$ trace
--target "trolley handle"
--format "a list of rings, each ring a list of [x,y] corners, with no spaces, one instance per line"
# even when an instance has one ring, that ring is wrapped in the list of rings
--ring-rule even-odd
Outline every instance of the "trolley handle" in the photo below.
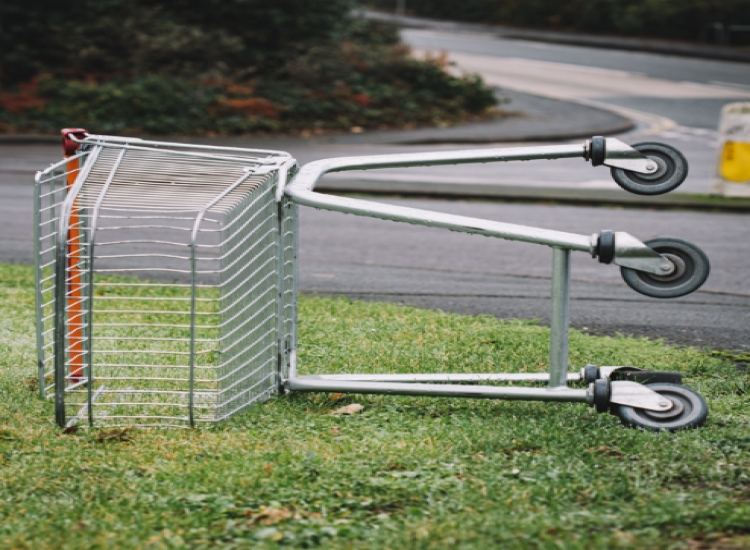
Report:
[[[591,140],[579,145],[564,145],[512,148],[500,148],[421,153],[332,158],[315,161],[303,166],[283,192],[294,202],[313,207],[358,215],[385,219],[501,238],[587,252],[594,257],[598,255],[599,244],[597,236],[589,236],[423,210],[385,204],[372,201],[327,195],[313,191],[317,183],[327,173],[355,170],[406,167],[548,159],[575,158],[591,159]],[[605,160],[596,159],[604,164],[616,164],[627,163],[630,169],[648,171],[647,165],[652,161],[619,140],[608,138],[606,142]],[[629,255],[638,255],[637,248],[647,257],[646,264],[661,258],[638,240],[628,235]],[[284,182],[287,176],[282,168],[280,182]]]

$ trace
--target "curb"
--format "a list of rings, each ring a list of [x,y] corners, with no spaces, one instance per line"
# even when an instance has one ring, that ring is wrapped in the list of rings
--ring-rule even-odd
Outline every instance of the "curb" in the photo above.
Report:
[[[500,37],[551,43],[633,51],[640,51],[679,56],[750,63],[750,51],[723,46],[656,39],[633,38],[558,31],[547,31],[478,23],[450,21],[414,16],[400,16],[390,13],[361,10],[360,15],[366,18],[390,22],[406,28],[425,28],[453,32],[469,32],[490,33]]]
[[[750,199],[741,199],[677,193],[657,196],[641,196],[628,194],[625,191],[513,186],[500,185],[466,184],[454,185],[423,182],[417,183],[396,182],[385,180],[347,180],[346,182],[322,181],[316,186],[316,190],[338,194],[359,194],[398,197],[443,199],[483,200],[509,202],[550,202],[583,206],[619,206],[635,208],[678,209],[727,213],[750,213]]]

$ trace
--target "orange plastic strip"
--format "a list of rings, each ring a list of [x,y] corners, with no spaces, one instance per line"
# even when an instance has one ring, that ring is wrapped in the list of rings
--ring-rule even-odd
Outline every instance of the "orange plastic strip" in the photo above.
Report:
[[[79,239],[83,236],[78,224],[81,220],[77,203],[72,208],[69,224],[67,259],[67,267],[68,278],[67,295],[69,338],[69,349],[70,374],[74,383],[78,381],[83,377],[84,367],[84,346],[82,290],[81,249]],[[81,145],[73,138],[82,139],[87,135],[87,130],[80,128],[66,128],[61,130],[63,151],[65,158],[73,157]],[[66,165],[66,183],[68,192],[76,181],[80,167],[80,160],[71,160]]]
[[[68,278],[68,309],[70,373],[73,384],[83,378],[84,347],[82,293],[81,249],[79,241],[81,234],[79,227],[80,219],[77,203],[74,203],[71,213],[69,225],[67,258]],[[67,187],[69,192],[77,177],[80,164],[78,160],[68,161],[66,166],[67,172]]]

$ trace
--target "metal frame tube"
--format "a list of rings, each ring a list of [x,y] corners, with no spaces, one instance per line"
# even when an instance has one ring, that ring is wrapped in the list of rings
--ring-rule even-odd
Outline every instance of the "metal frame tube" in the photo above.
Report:
[[[77,197],[102,147],[94,147],[90,153],[84,165],[79,169],[74,183],[68,188],[65,200],[62,205],[58,222],[58,228],[55,253],[56,258],[55,279],[55,341],[54,345],[55,353],[54,363],[55,367],[54,377],[55,381],[55,414],[57,423],[61,428],[66,426],[65,397],[66,364],[67,348],[66,342],[68,287],[67,275],[68,271],[68,244],[71,219]],[[69,158],[69,163],[78,157]]]
[[[67,138],[79,144],[88,144],[109,147],[118,147],[127,146],[132,149],[136,148],[146,150],[153,148],[162,147],[204,150],[209,152],[214,151],[220,151],[232,153],[237,153],[245,155],[249,153],[258,154],[263,154],[275,157],[290,157],[289,152],[267,149],[243,148],[223,146],[204,145],[189,143],[155,141],[138,138],[103,135],[88,134],[82,139],[78,139],[70,133]],[[211,155],[212,158],[222,158],[216,155]],[[226,160],[239,160],[231,157]]]
[[[441,397],[480,398],[497,399],[592,403],[593,397],[587,389],[558,388],[560,389],[516,387],[452,385],[436,384],[418,384],[387,382],[360,382],[321,380],[317,377],[301,376],[286,380],[285,385],[288,390],[303,392],[326,392],[368,394],[403,395]]]
[[[254,170],[246,170],[242,176],[216,196],[198,212],[195,218],[191,232],[190,243],[190,287],[191,291],[190,300],[190,319],[189,362],[188,421],[190,427],[195,427],[195,379],[196,357],[196,331],[198,274],[197,267],[197,239],[201,224],[207,212],[226,196],[254,174]]]
[[[588,236],[461,216],[457,216],[425,210],[394,206],[371,201],[321,194],[313,191],[316,184],[327,173],[355,170],[401,167],[494,162],[525,160],[571,158],[584,158],[585,145],[561,145],[554,146],[468,150],[442,152],[335,158],[316,161],[303,166],[292,182],[286,187],[285,192],[296,203],[313,207],[370,217],[385,219],[507,239],[566,248],[594,254],[596,243]]]
[[[524,160],[587,157],[586,144],[579,146],[573,145],[493,149],[326,159],[305,165],[284,191],[296,203],[329,210],[447,229],[553,246],[552,333],[550,347],[550,373],[472,374],[358,375],[326,375],[296,377],[292,372],[284,384],[289,391],[330,391],[344,393],[368,393],[554,401],[592,402],[587,390],[567,389],[567,380],[580,380],[580,374],[567,375],[570,250],[586,251],[594,255],[596,243],[591,237],[562,232],[427,211],[350,198],[324,195],[313,191],[316,184],[327,173],[363,169]],[[512,380],[549,382],[547,389],[508,387],[452,385],[448,382],[474,383]]]
[[[88,415],[88,423],[90,427],[94,427],[94,402],[96,398],[93,391],[94,380],[93,361],[93,316],[95,295],[94,290],[94,267],[96,236],[97,227],[101,206],[128,148],[124,147],[120,152],[97,198],[90,218],[89,235],[88,258],[87,310],[88,320],[85,324],[88,326],[85,382],[87,382],[87,403],[85,409],[78,413],[81,418],[84,413]]]
[[[40,251],[41,247],[40,241],[41,237],[42,202],[41,195],[41,172],[36,173],[34,187],[34,206],[35,204],[34,237],[35,275],[35,303],[36,325],[37,360],[38,372],[38,387],[41,398],[46,398],[45,384],[43,325],[43,305],[42,282],[42,260]]]
[[[277,317],[276,323],[277,359],[277,368],[276,385],[280,394],[283,390],[283,384],[285,360],[285,347],[284,332],[285,328],[284,309],[284,282],[285,278],[284,245],[284,216],[283,191],[279,194],[279,188],[284,185],[281,181],[281,174],[277,174],[276,188],[275,199],[276,197],[277,223]],[[287,171],[283,170],[285,177]]]
[[[569,312],[570,276],[571,271],[570,258],[570,251],[562,248],[553,248],[552,291],[552,301],[550,346],[549,389],[566,387],[568,363],[568,334]]]
[[[335,375],[331,374],[309,375],[304,378],[311,379],[336,382],[340,381],[359,382],[385,382],[418,383],[430,382],[437,383],[443,382],[464,383],[496,382],[503,381],[516,381],[547,382],[550,378],[549,373],[462,373],[458,374],[450,373],[417,373],[413,374],[347,374]],[[573,382],[582,380],[580,373],[568,373],[567,380]]]

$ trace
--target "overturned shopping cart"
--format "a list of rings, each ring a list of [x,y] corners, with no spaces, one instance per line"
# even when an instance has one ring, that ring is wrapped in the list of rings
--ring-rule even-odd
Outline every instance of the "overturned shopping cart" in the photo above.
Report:
[[[610,167],[615,181],[630,192],[659,195],[678,187],[687,174],[687,162],[675,148],[653,142],[630,147],[618,140],[596,137],[580,145],[490,149],[327,159],[299,167],[286,152],[167,143],[89,134],[80,128],[63,130],[65,159],[36,175],[37,331],[40,393],[54,399],[58,425],[90,425],[194,426],[222,421],[279,392],[368,393],[575,402],[618,414],[625,424],[655,429],[676,429],[702,425],[708,413],[702,396],[682,385],[678,374],[641,371],[633,367],[583,366],[579,371],[568,373],[568,313],[571,251],[585,252],[602,263],[619,265],[626,283],[641,294],[671,299],[695,291],[707,279],[710,263],[700,248],[677,238],[659,238],[643,242],[626,233],[606,231],[587,236],[439,213],[314,192],[315,183],[326,173],[362,169],[542,159],[579,158]],[[457,374],[297,375],[297,215],[300,205],[549,246],[553,257],[552,304],[549,372],[545,374],[497,373]],[[501,385],[510,381],[543,382],[545,386]]]

